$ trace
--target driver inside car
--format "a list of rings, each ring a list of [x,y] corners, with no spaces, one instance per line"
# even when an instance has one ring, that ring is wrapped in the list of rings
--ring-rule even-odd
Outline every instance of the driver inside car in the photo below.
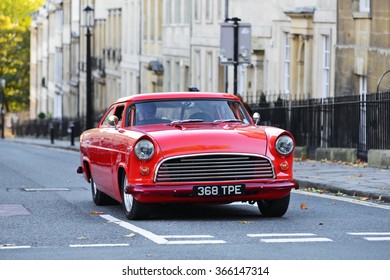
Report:
[[[137,124],[140,125],[146,124],[150,124],[158,122],[159,118],[156,117],[156,111],[157,109],[155,104],[153,103],[141,103],[136,106],[137,118]]]

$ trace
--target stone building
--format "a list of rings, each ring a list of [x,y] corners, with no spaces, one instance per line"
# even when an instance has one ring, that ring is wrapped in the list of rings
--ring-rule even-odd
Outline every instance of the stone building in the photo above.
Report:
[[[378,81],[388,69],[390,48],[389,35],[390,2],[386,0],[371,1],[367,0],[300,0],[290,1],[268,0],[98,0],[47,0],[44,6],[32,15],[31,38],[31,80],[30,93],[32,119],[42,112],[57,118],[85,119],[86,110],[86,37],[82,19],[83,9],[87,4],[94,8],[94,26],[92,32],[93,107],[96,114],[103,112],[108,105],[121,96],[158,91],[183,91],[195,86],[203,91],[233,92],[233,67],[220,65],[220,28],[226,18],[239,17],[242,23],[251,24],[252,48],[250,63],[238,66],[238,92],[249,103],[258,103],[261,97],[271,101],[278,98],[293,99],[326,98],[341,95],[357,95],[376,91]]]
[[[382,77],[390,68],[390,2],[386,0],[355,0],[351,1],[338,1],[338,17],[336,53],[337,65],[335,72],[337,79],[335,79],[335,91],[339,96],[350,95],[365,95],[369,92],[381,91],[390,89],[390,83],[384,79],[378,84]]]

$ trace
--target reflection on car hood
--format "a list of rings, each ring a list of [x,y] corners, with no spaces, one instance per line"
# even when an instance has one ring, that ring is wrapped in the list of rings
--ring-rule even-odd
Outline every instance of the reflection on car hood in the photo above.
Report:
[[[236,153],[265,154],[267,145],[267,139],[265,131],[261,128],[253,126],[221,123],[222,124],[201,124],[171,125],[145,126],[140,129],[154,139],[155,139],[161,149],[164,157],[186,154],[215,152],[228,153]]]

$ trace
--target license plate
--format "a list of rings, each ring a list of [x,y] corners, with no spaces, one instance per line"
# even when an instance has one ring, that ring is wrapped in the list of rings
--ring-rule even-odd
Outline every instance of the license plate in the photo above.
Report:
[[[198,196],[220,196],[239,195],[243,195],[245,192],[245,185],[241,184],[237,184],[235,185],[217,185],[199,186],[195,186],[193,189],[195,195]]]

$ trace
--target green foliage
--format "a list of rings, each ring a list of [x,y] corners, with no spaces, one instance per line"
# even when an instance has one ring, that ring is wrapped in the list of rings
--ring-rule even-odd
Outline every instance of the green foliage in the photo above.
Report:
[[[30,34],[29,27],[31,22],[30,13],[38,9],[44,2],[44,0],[1,0],[0,5],[0,77],[6,78],[6,95],[8,106],[12,111],[28,110],[29,102],[29,84],[30,68],[29,64],[30,58]]]
[[[16,24],[23,27],[28,28],[31,22],[30,13],[34,11],[38,10],[38,8],[44,4],[45,0],[1,0],[0,5],[0,16],[5,16],[10,19],[12,24]]]

